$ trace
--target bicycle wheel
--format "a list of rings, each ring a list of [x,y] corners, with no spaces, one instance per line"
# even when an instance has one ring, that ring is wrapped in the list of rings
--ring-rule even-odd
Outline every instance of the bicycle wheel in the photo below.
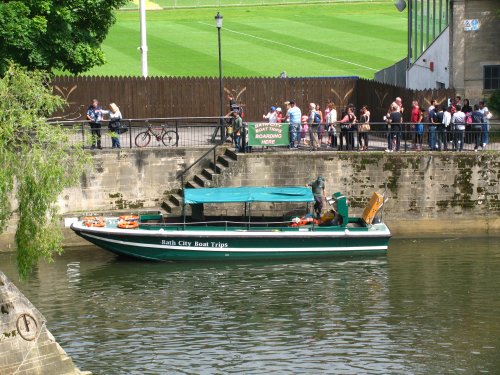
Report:
[[[176,146],[179,138],[178,133],[174,131],[168,131],[163,135],[162,140],[162,141],[165,146]]]
[[[145,147],[149,144],[151,140],[151,136],[149,132],[147,131],[146,131],[138,134],[135,139],[135,145],[138,147]]]

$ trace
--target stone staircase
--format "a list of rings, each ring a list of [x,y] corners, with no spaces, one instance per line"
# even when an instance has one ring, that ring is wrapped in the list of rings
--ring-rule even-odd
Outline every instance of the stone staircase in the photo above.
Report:
[[[237,159],[237,155],[233,150],[226,149],[223,155],[218,155],[215,166],[212,160],[208,167],[202,169],[201,172],[193,176],[193,178],[185,183],[185,188],[201,188],[213,186],[217,176],[221,175],[224,171],[233,166]],[[183,205],[182,189],[180,189],[175,193],[168,195],[161,205],[161,206],[169,215],[176,216],[180,216],[182,213],[182,203]]]

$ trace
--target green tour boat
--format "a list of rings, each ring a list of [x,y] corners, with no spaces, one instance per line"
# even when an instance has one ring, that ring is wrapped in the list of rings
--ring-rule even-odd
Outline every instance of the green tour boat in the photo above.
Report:
[[[160,214],[134,215],[107,218],[94,216],[81,218],[71,225],[71,229],[84,239],[106,250],[121,255],[148,260],[160,261],[253,260],[315,258],[377,254],[386,253],[391,235],[390,229],[375,216],[384,203],[384,197],[375,192],[361,217],[348,216],[348,200],[340,193],[335,193],[328,201],[330,206],[321,218],[313,218],[308,212],[314,200],[311,190],[306,187],[239,187],[234,188],[201,188],[184,190],[183,216],[177,217],[164,217]],[[252,207],[257,203],[275,204],[280,202],[287,206],[300,205],[302,213],[298,215],[275,217],[259,216],[251,213]],[[203,214],[205,204],[234,204],[244,207],[244,214],[236,216],[227,216],[208,217]],[[187,214],[187,206],[191,206],[191,213]]]

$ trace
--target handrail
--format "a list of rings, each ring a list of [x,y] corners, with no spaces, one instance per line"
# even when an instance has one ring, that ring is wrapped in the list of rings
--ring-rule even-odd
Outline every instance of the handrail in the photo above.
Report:
[[[191,225],[193,226],[203,224],[240,224],[243,226],[249,226],[247,221],[242,222],[238,221],[222,220],[215,220],[213,221],[204,221],[190,222],[182,223],[184,222],[166,223],[140,223],[141,226],[158,226],[162,227],[186,225],[187,226]],[[286,221],[266,222],[251,222],[251,224],[256,226],[260,225],[265,226],[263,225],[268,225],[289,224],[294,223],[291,219]]]
[[[183,171],[178,173],[176,177],[176,179],[177,179],[181,178],[182,184],[183,187],[184,185],[184,175],[193,167],[197,164],[209,154],[210,152],[215,151],[215,149],[223,143],[217,143],[217,144],[213,146],[206,152],[194,162],[183,170]],[[214,167],[215,165],[215,152],[214,153]]]
[[[213,158],[214,172],[216,172],[216,149],[225,143],[227,139],[227,135],[225,131],[224,132],[223,118],[219,117],[220,122],[218,127],[221,132],[221,138],[220,143],[217,143],[206,152],[204,154],[178,174],[177,173],[176,179],[181,179],[181,186],[183,191],[185,187],[184,175],[202,160],[210,153],[213,152]],[[184,210],[184,204],[183,206],[183,212]]]
[[[221,117],[164,117],[160,118],[154,117],[156,118],[124,118],[120,121],[139,122],[160,121],[191,120],[219,120]],[[83,122],[87,123],[91,120],[85,118],[74,120],[64,120],[60,121],[56,120],[49,120],[48,123],[55,124],[79,124]],[[109,119],[103,119],[102,122],[109,122]]]

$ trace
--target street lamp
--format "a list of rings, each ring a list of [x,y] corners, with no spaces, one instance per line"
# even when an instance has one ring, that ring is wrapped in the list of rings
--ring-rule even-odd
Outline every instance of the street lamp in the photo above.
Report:
[[[221,140],[224,141],[224,137],[223,120],[224,113],[223,112],[223,92],[222,69],[221,46],[221,31],[223,18],[218,11],[215,17],[216,26],[218,30],[218,46],[219,68],[219,82],[220,104],[220,122],[221,136]]]

